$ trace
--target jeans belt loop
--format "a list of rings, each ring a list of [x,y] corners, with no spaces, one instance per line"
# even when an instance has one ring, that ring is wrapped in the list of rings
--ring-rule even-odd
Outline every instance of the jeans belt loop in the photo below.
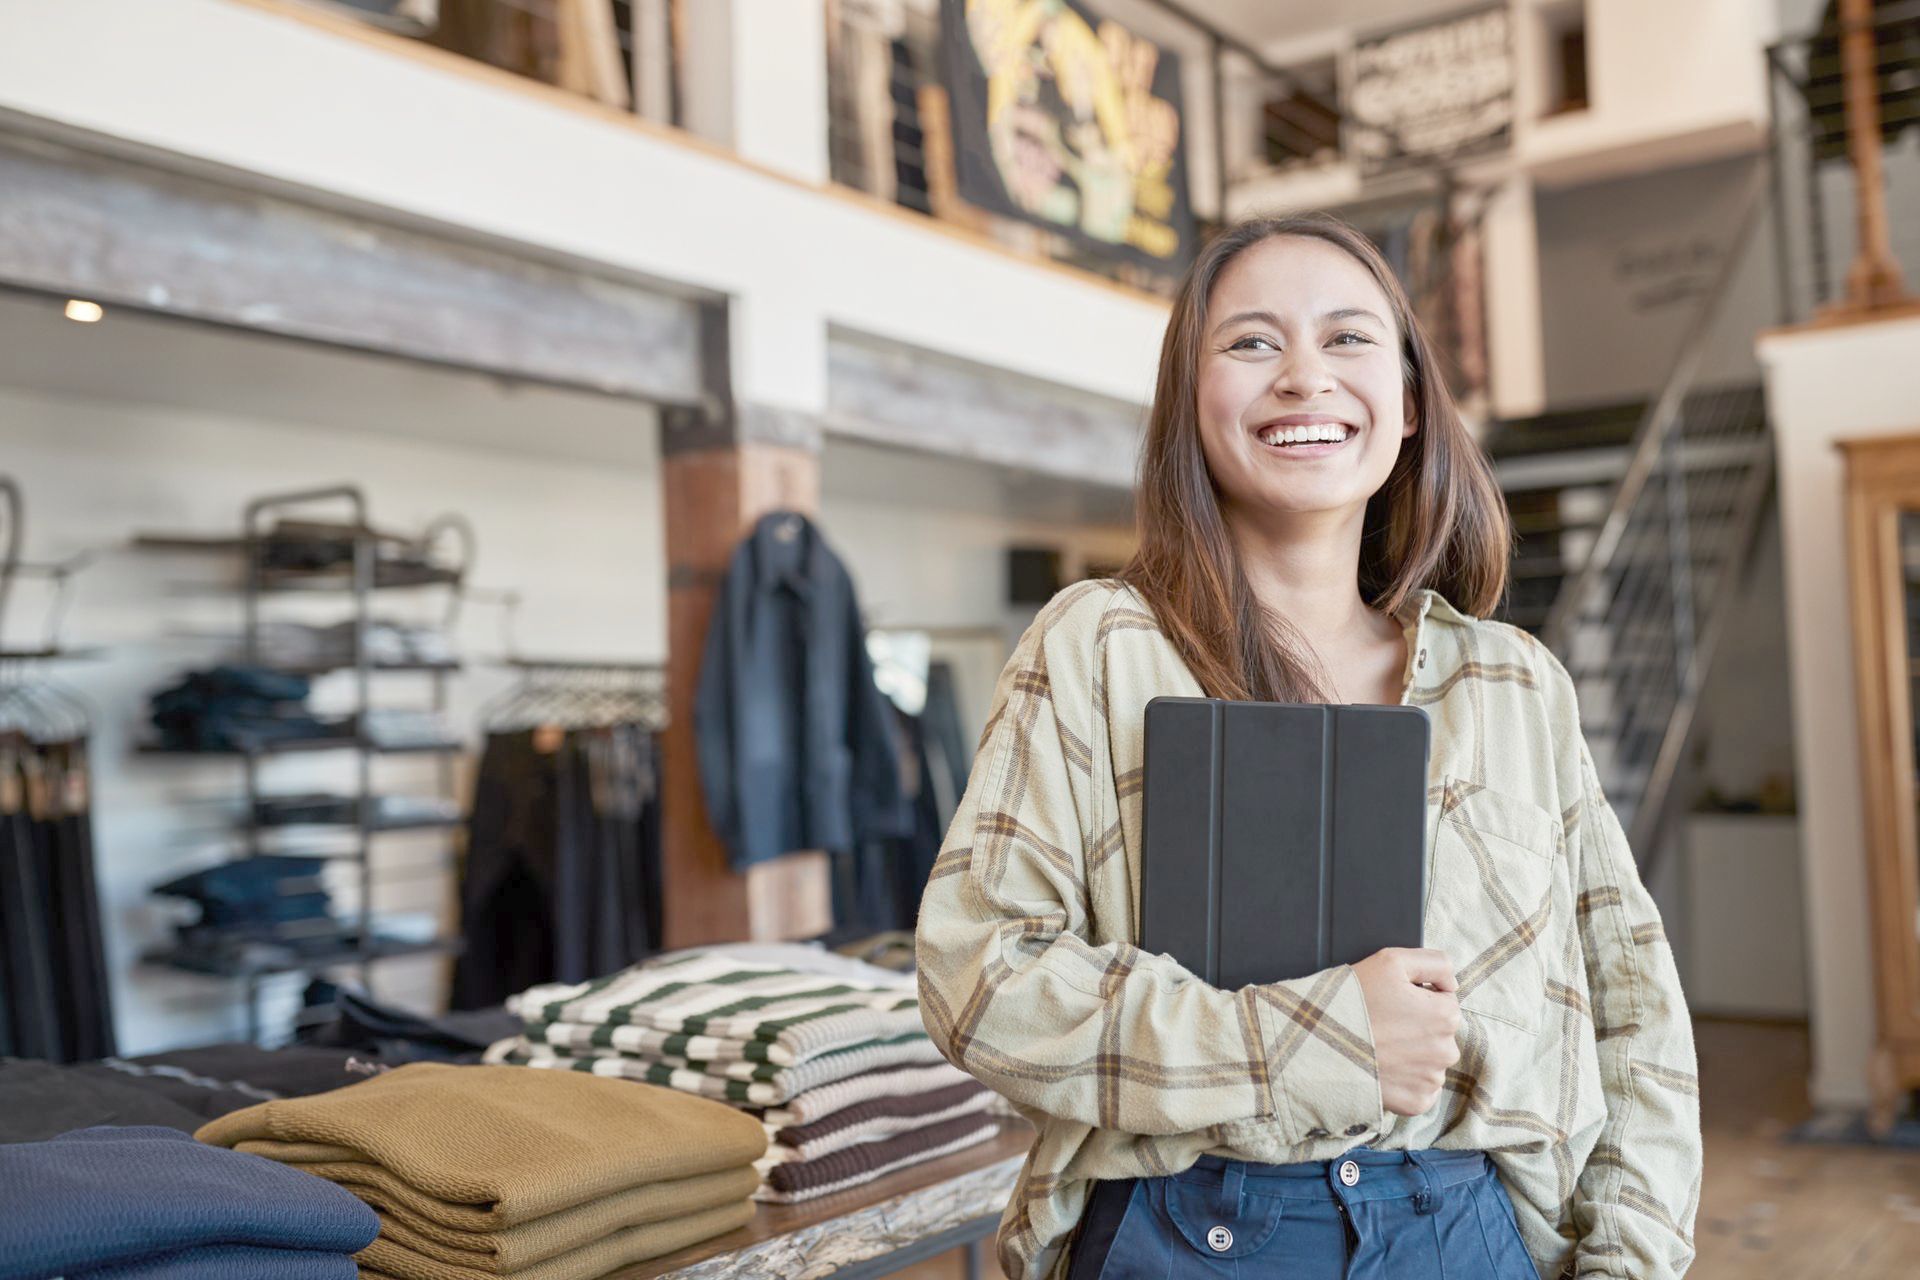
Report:
[[[1417,1215],[1427,1215],[1437,1212],[1441,1206],[1440,1194],[1435,1188],[1425,1152],[1409,1152],[1408,1157],[1420,1179],[1421,1189],[1413,1196],[1413,1205]]]
[[[1245,1164],[1236,1160],[1228,1160],[1222,1169],[1221,1208],[1225,1215],[1236,1218],[1240,1215],[1244,1205]]]

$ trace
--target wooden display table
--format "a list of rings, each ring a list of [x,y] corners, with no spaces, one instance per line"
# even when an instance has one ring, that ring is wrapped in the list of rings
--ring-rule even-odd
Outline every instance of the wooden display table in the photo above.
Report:
[[[856,1188],[795,1206],[763,1204],[747,1226],[679,1252],[618,1271],[609,1280],[817,1280],[858,1280],[889,1275],[914,1263],[957,1248],[975,1246],[993,1235],[1034,1132],[1025,1122],[1009,1118],[990,1141]],[[977,1255],[969,1250],[968,1276],[977,1274]]]

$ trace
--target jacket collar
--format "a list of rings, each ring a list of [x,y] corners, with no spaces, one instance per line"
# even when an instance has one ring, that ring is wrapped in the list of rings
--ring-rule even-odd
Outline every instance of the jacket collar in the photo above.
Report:
[[[797,513],[777,510],[764,516],[756,523],[752,535],[754,564],[759,585],[762,590],[785,587],[804,597],[811,593],[816,583],[816,552],[819,542],[817,531],[810,520]]]

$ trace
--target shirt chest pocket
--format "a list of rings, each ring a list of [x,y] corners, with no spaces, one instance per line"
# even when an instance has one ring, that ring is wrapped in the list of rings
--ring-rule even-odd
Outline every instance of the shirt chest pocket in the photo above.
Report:
[[[1546,994],[1545,949],[1550,938],[1559,822],[1553,813],[1529,800],[1448,775],[1444,780],[1434,831],[1425,914],[1425,945],[1445,950],[1455,965],[1462,1011],[1532,1033],[1537,1030]]]

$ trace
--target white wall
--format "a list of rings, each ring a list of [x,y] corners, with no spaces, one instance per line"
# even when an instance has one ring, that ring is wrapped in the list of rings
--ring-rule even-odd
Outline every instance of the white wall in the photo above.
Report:
[[[1160,302],[1075,273],[1045,268],[941,231],[928,221],[745,165],[672,133],[595,110],[420,46],[386,47],[251,0],[5,0],[0,3],[0,111],[216,164],[273,180],[740,299],[733,357],[737,391],[745,398],[807,411],[825,407],[825,325],[831,323],[1137,402],[1147,400],[1166,310]]]
[[[1873,1039],[1873,1002],[1858,730],[1846,564],[1842,463],[1833,441],[1920,428],[1919,320],[1910,319],[1765,334],[1759,343],[1777,444],[1810,978],[1814,1071],[1810,1089],[1816,1104],[1859,1106],[1868,1102],[1867,1063]]]
[[[1539,192],[1536,211],[1540,279],[1551,283],[1541,296],[1545,400],[1550,409],[1651,397],[1658,392],[1700,316],[1738,231],[1753,184],[1753,160],[1740,158]],[[1774,264],[1769,229],[1763,225],[1749,242],[1703,358],[1699,377],[1704,384],[1755,383],[1760,376],[1752,348],[1754,329],[1777,314],[1773,286]]]
[[[447,509],[470,517],[480,540],[477,581],[525,591],[518,638],[528,651],[660,658],[664,645],[664,576],[657,471],[644,466],[613,467],[383,436],[347,419],[325,426],[0,388],[5,469],[21,483],[27,504],[27,554],[41,560],[97,549],[101,560],[79,580],[65,631],[69,643],[103,646],[102,659],[63,666],[58,675],[92,704],[98,872],[122,1049],[131,1053],[241,1034],[244,1025],[238,985],[135,966],[140,953],[168,936],[167,910],[147,894],[149,885],[234,850],[228,827],[242,783],[238,763],[136,755],[147,695],[182,672],[228,655],[240,624],[236,559],[132,552],[125,544],[143,530],[232,535],[246,500],[262,493],[347,479],[365,486],[375,521],[406,531]],[[438,837],[383,836],[379,864],[398,870],[375,889],[376,909],[437,912],[449,881],[434,870]],[[344,758],[291,758],[268,763],[263,786],[290,790],[352,785]],[[382,994],[429,1004],[438,999],[437,962],[408,960],[382,966],[375,987]],[[476,707],[509,679],[502,672],[483,671],[453,679],[453,725],[477,742]],[[498,615],[470,604],[459,629],[463,650],[476,657],[499,655]],[[404,759],[380,763],[376,786],[433,794],[432,767]],[[443,592],[384,595],[380,612],[423,622],[438,616]],[[383,676],[375,697],[390,705],[425,705],[430,693],[424,676]],[[24,591],[9,617],[8,638],[20,643],[37,636],[45,598]],[[344,601],[297,610],[282,605],[275,617],[338,618]],[[297,998],[298,980],[289,979],[270,989],[269,1017]],[[322,707],[345,693],[335,676],[314,695]],[[334,886],[344,908],[357,899],[345,881]],[[556,405],[528,403],[531,424]]]
[[[148,695],[183,672],[226,656],[240,627],[237,561],[204,555],[131,551],[136,532],[237,533],[242,504],[261,493],[349,480],[366,488],[376,522],[406,531],[447,509],[467,514],[478,532],[477,585],[524,594],[513,635],[522,653],[658,660],[666,657],[664,551],[655,414],[646,405],[117,312],[96,326],[62,320],[57,301],[0,293],[0,468],[24,487],[28,558],[41,562],[92,549],[101,557],[79,580],[62,636],[68,645],[101,645],[103,657],[55,672],[92,705],[99,876],[123,1051],[140,1052],[243,1034],[238,984],[136,966],[138,955],[166,938],[172,917],[148,887],[232,851],[228,820],[242,784],[237,762],[138,755]],[[1059,545],[1073,558],[1121,559],[1129,546],[1125,495],[980,465],[836,441],[827,448],[822,525],[851,568],[874,622],[962,629],[939,646],[955,663],[968,733],[978,733],[994,679],[1026,617],[1005,605],[1005,547],[1017,544]],[[380,847],[393,874],[375,888],[379,910],[439,912],[447,890],[434,837],[388,836]],[[452,724],[477,746],[480,703],[512,682],[507,672],[482,664],[452,681]],[[377,993],[429,1007],[442,997],[437,960],[384,964]],[[277,790],[350,784],[346,758],[276,760],[264,782]],[[500,609],[474,601],[464,609],[458,636],[471,659],[497,658],[505,648]],[[9,610],[3,640],[39,643],[49,596],[29,583]],[[404,758],[380,762],[376,784],[433,793],[432,768]],[[444,594],[383,595],[380,610],[419,621],[438,617]],[[382,676],[376,695],[392,705],[420,705],[429,695],[423,676]],[[299,979],[272,984],[264,1005],[272,1032],[298,999]],[[341,601],[276,602],[274,617],[338,617]],[[347,693],[336,679],[315,700],[335,704]],[[335,886],[343,906],[354,902],[351,884]]]

